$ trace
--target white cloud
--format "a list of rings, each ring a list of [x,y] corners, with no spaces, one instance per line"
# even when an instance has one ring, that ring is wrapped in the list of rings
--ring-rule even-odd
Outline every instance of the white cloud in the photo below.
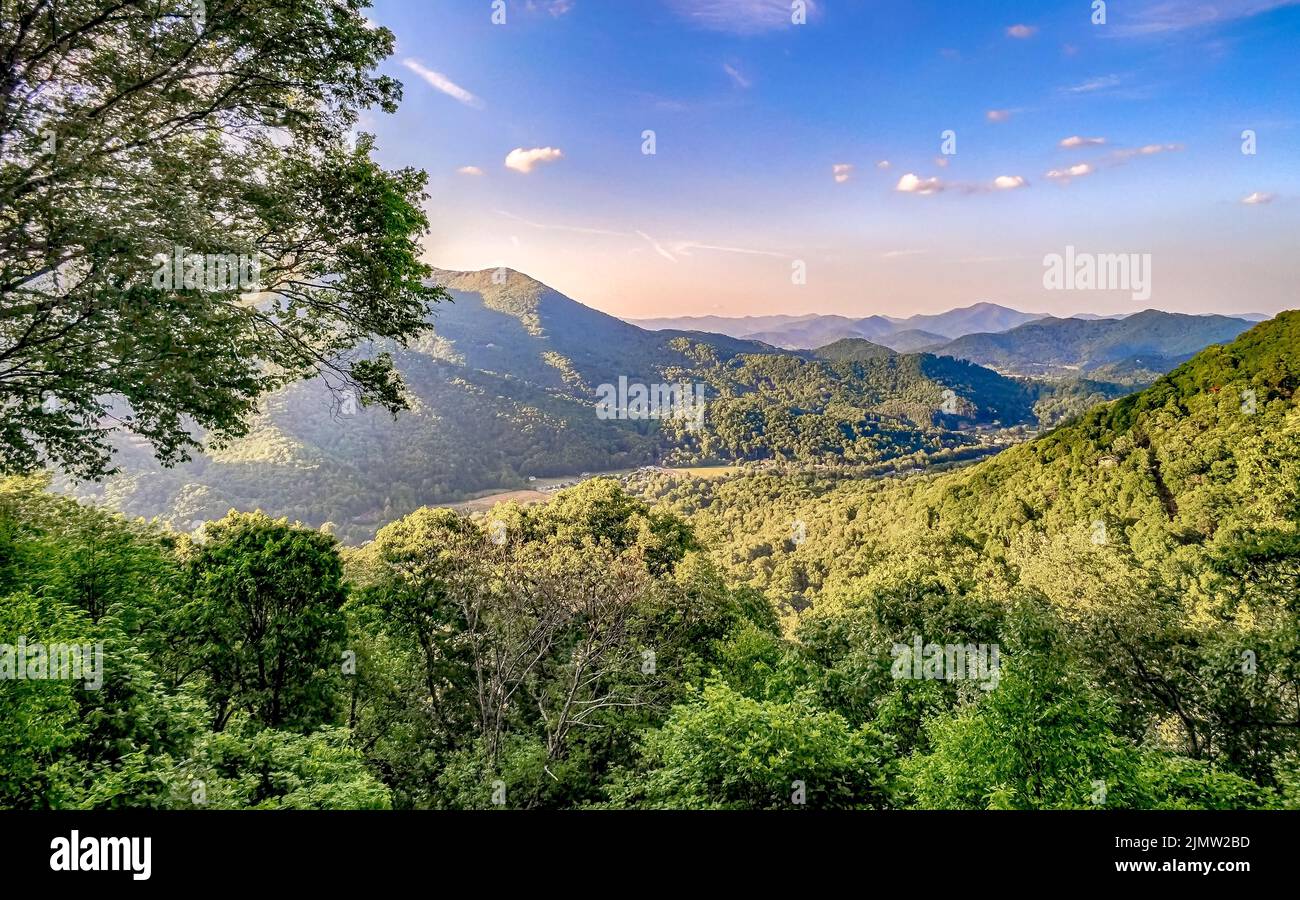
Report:
[[[534,221],[503,210],[496,210],[497,214],[537,229],[561,231],[584,234],[625,237],[635,236],[635,232],[629,232],[600,228],[543,223]]]
[[[1102,137],[1085,137],[1076,135],[1065,138],[1058,143],[1061,148],[1069,149],[1087,146],[1098,146],[1106,144],[1106,138]]]
[[[480,167],[470,165],[468,166],[463,166],[457,169],[458,174],[472,176],[480,176],[484,174],[484,172]]]
[[[745,90],[751,87],[752,82],[734,66],[730,64],[724,64],[723,69],[730,78],[735,86]]]
[[[844,183],[850,180],[855,167],[851,164],[833,164],[832,169],[833,176],[836,183]]]
[[[1119,75],[1110,74],[1090,79],[1077,85],[1064,88],[1067,93],[1089,93],[1100,91],[1119,86],[1123,80]]]
[[[1273,193],[1260,192],[1256,191],[1248,195],[1241,200],[1241,203],[1248,205],[1260,205],[1270,203],[1275,197]]]
[[[1138,148],[1127,148],[1115,151],[1110,156],[1117,161],[1123,161],[1138,156],[1150,156],[1167,152],[1178,152],[1184,149],[1183,145],[1171,143],[1172,144],[1151,144]]]
[[[553,17],[558,18],[573,10],[575,4],[574,0],[551,0],[538,4],[530,0],[528,7],[530,11],[539,7],[542,8]]]
[[[700,28],[746,36],[793,27],[794,12],[790,0],[667,0],[668,4],[680,17]],[[821,0],[805,0],[808,22],[821,13]]]
[[[974,183],[946,182],[937,177],[923,178],[910,172],[901,177],[895,188],[897,192],[929,195],[944,192],[952,192],[963,195],[976,195],[999,191],[1015,190],[1029,186],[1029,182],[1021,175],[1004,175],[996,177],[992,182]]]
[[[716,244],[692,240],[671,241],[662,243],[642,230],[625,231],[612,229],[540,222],[528,219],[504,210],[495,210],[496,214],[538,230],[567,232],[590,235],[635,239],[648,243],[657,254],[676,264],[679,256],[690,256],[693,250],[760,256],[790,260],[789,254],[761,249]]]
[[[1033,36],[1037,31],[1037,27],[1023,24],[1017,24],[1007,28],[1006,34],[1012,38],[1021,39],[1027,39]]]
[[[1131,21],[1118,27],[1116,32],[1121,35],[1135,36],[1174,32],[1197,27],[1219,25],[1239,19],[1251,17],[1276,9],[1300,4],[1300,0],[1218,0],[1212,3],[1192,3],[1185,0],[1153,0],[1128,15]]]
[[[986,112],[986,120],[992,123],[999,123],[1007,121],[1012,117],[1012,110],[1002,109],[993,109]]]
[[[505,162],[506,167],[524,174],[532,172],[538,165],[553,163],[563,158],[563,152],[559,148],[546,147],[533,149],[516,148],[507,155]]]
[[[942,182],[938,177],[923,179],[912,173],[906,173],[899,180],[895,188],[897,192],[922,194],[927,195],[940,192],[945,188]]]
[[[876,163],[876,168],[882,170],[886,170],[890,169],[892,164],[889,160],[881,160]]]
[[[1096,171],[1093,166],[1087,163],[1083,163],[1063,169],[1054,169],[1047,172],[1044,177],[1050,180],[1057,181],[1063,184],[1067,184],[1074,179],[1084,177],[1092,174]]]
[[[635,233],[649,243],[657,254],[673,263],[677,263],[677,259],[657,241],[649,235],[642,231],[637,230]]]
[[[458,85],[441,73],[429,69],[416,60],[407,58],[401,62],[406,68],[420,76],[424,81],[437,90],[468,106],[475,108],[483,108],[483,101],[468,90]]]

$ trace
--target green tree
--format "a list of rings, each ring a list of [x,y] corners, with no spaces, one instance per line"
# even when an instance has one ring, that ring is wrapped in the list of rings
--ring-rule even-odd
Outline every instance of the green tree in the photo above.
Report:
[[[335,719],[338,683],[343,671],[346,622],[342,608],[347,596],[335,540],[319,532],[271,519],[264,514],[233,514],[206,527],[207,540],[193,552],[186,565],[189,600],[177,615],[174,632],[183,645],[182,655],[191,671],[203,673],[203,691],[213,709],[213,729],[221,730],[239,710],[266,727],[306,731]]]
[[[172,780],[172,805],[179,808],[335,810],[391,808],[390,792],[367,767],[361,754],[351,745],[347,729],[327,726],[307,735],[258,727],[242,716],[224,731],[206,734],[196,744],[191,755],[175,768]]]
[[[389,356],[373,339],[401,341],[423,328],[427,305],[446,294],[422,282],[431,272],[418,258],[425,176],[416,170],[385,171],[370,160],[371,138],[347,141],[362,109],[395,110],[401,85],[371,71],[393,49],[393,34],[366,22],[364,0],[218,0],[172,8],[149,0],[6,0],[0,9],[0,320],[0,471],[28,471],[50,462],[85,478],[110,470],[110,434],[122,428],[146,439],[165,463],[182,460],[201,445],[196,426],[216,445],[244,433],[259,396],[285,383],[318,374],[332,387],[396,411],[405,402]],[[243,280],[223,276],[203,255],[236,261]],[[167,268],[193,254],[178,272]]]
[[[1026,809],[1140,805],[1137,788],[1138,751],[1112,731],[1117,715],[1114,702],[1091,685],[1068,653],[1049,614],[1022,605],[1010,627],[1013,655],[1003,657],[998,683],[985,696],[929,723],[930,752],[909,757],[905,766],[905,777],[918,806],[929,809]]]
[[[866,726],[854,730],[839,714],[818,708],[806,692],[787,702],[762,701],[749,698],[720,682],[712,682],[693,699],[675,708],[663,727],[647,736],[644,751],[644,770],[624,773],[610,788],[614,804],[665,808],[720,809],[876,808],[888,806],[891,752],[887,740]]]

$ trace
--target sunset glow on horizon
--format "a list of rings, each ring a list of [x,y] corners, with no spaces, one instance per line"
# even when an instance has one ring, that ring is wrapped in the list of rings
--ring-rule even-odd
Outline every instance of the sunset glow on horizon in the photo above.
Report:
[[[435,14],[380,1],[371,17],[397,34],[397,52],[385,67],[406,86],[399,113],[367,117],[360,128],[377,132],[383,164],[425,168],[430,175],[428,262],[460,270],[510,266],[602,311],[629,318],[820,313],[907,316],[988,301],[1048,314],[1121,313],[1148,307],[1191,313],[1272,313],[1295,304],[1300,226],[1299,5],[1291,0],[1229,0],[1207,10],[1155,2],[1111,4],[1105,24],[1094,24],[1088,2],[987,3],[958,14],[944,3],[809,2],[806,24],[793,24],[786,0],[511,0],[503,24],[494,24],[492,2],[439,4]],[[1123,291],[1048,291],[1043,287],[1044,258],[1071,245],[1090,252],[1151,254],[1152,296],[1140,303]]]

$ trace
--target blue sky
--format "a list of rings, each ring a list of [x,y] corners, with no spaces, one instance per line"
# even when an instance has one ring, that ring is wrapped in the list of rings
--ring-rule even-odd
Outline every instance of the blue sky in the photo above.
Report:
[[[378,135],[382,163],[422,167],[430,174],[428,261],[449,269],[511,265],[590,305],[624,317],[825,312],[855,315],[933,312],[984,300],[1050,313],[1117,312],[1150,306],[1187,312],[1274,312],[1300,303],[1300,0],[1114,0],[1096,25],[1092,0],[1058,2],[807,0],[807,22],[793,24],[791,0],[504,0],[505,24],[493,0],[378,0],[369,16],[397,35],[397,52],[383,67],[406,85],[400,112],[367,116],[362,126]],[[1052,292],[1042,286],[1043,258],[1071,244],[1081,252],[1150,254],[1152,296],[1140,303],[1126,291]],[[1242,131],[1257,134],[1257,153],[1242,153]],[[644,131],[655,131],[655,154],[643,154]],[[955,133],[955,154],[940,153],[946,131]]]

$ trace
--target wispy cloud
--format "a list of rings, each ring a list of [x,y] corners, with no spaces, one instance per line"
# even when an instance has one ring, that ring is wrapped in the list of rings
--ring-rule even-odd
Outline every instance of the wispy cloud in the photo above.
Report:
[[[563,158],[563,151],[558,148],[550,147],[525,149],[521,148],[514,149],[506,156],[505,163],[506,167],[515,171],[525,174],[531,173],[538,165],[556,162]]]
[[[717,244],[694,240],[661,241],[640,229],[625,231],[612,229],[537,222],[503,210],[496,210],[496,214],[511,220],[539,230],[636,239],[648,243],[655,253],[676,264],[682,256],[690,256],[693,251],[702,251],[761,256],[785,259],[791,258],[789,254],[760,249]]]
[[[1017,39],[1027,39],[1033,37],[1038,31],[1037,27],[1024,24],[1016,24],[1007,28],[1006,32],[1008,36]]]
[[[553,18],[558,18],[572,11],[576,5],[575,0],[527,0],[526,9],[530,12],[543,11],[550,14]]]
[[[1126,148],[1114,151],[1110,157],[1117,161],[1123,161],[1139,156],[1150,156],[1170,152],[1178,152],[1184,149],[1183,145],[1174,143],[1167,144],[1150,144],[1135,148]]]
[[[635,236],[635,232],[629,232],[606,229],[558,224],[551,224],[534,221],[503,210],[496,210],[497,214],[512,220],[540,230],[562,231],[583,234],[625,237]]]
[[[1240,202],[1246,205],[1261,205],[1270,203],[1274,200],[1276,195],[1269,193],[1256,191],[1243,198]]]
[[[1117,87],[1124,81],[1121,76],[1114,74],[1109,74],[1087,80],[1079,84],[1063,88],[1064,92],[1076,94],[1097,92]]]
[[[728,63],[724,63],[723,68],[735,86],[742,89],[747,89],[752,86],[752,82],[735,66]]]
[[[406,58],[401,62],[407,69],[415,73],[432,87],[466,105],[475,108],[483,108],[483,101],[472,93],[454,82],[443,74],[428,68],[415,59]]]
[[[1070,149],[1088,146],[1100,146],[1106,144],[1106,138],[1102,137],[1087,137],[1075,135],[1062,139],[1059,143],[1059,147],[1066,149]]]
[[[677,263],[677,259],[666,249],[662,245],[649,235],[639,230],[634,233],[649,243],[657,254],[675,264]]]
[[[1115,33],[1124,36],[1138,36],[1168,33],[1224,24],[1232,21],[1251,17],[1280,8],[1300,5],[1300,0],[1216,0],[1212,3],[1183,0],[1156,0],[1138,8],[1127,16],[1128,21],[1116,25]]]
[[[986,112],[986,120],[991,123],[1000,123],[1008,121],[1013,116],[1013,111],[1008,109],[991,109]]]
[[[667,0],[668,5],[681,17],[697,27],[746,36],[779,30],[793,26],[795,12],[790,0]],[[806,0],[807,19],[810,23],[821,11],[821,0]]]
[[[876,164],[876,168],[882,170],[887,170],[891,168],[892,164],[889,160],[885,159],[881,159]]]
[[[768,257],[786,259],[790,258],[788,254],[774,251],[725,245],[721,245],[691,241],[678,241],[670,244],[671,248],[676,252],[683,255],[690,255],[691,251],[696,250]]]
[[[484,172],[479,166],[468,165],[456,169],[459,174],[470,176],[480,176],[484,174]]]
[[[1077,179],[1092,175],[1104,168],[1113,168],[1125,165],[1130,160],[1141,157],[1150,157],[1162,154],[1183,151],[1184,145],[1175,143],[1150,144],[1139,147],[1116,149],[1092,163],[1082,163],[1059,169],[1053,169],[1045,173],[1044,178],[1062,185],[1066,185]],[[1079,140],[1097,142],[1101,139],[1081,139]],[[1067,147],[1066,141],[1062,141],[1060,146]],[[1068,146],[1082,146],[1082,144],[1072,144]]]
[[[850,180],[855,167],[851,164],[842,164],[833,164],[832,169],[833,177],[836,183],[844,183]]]

